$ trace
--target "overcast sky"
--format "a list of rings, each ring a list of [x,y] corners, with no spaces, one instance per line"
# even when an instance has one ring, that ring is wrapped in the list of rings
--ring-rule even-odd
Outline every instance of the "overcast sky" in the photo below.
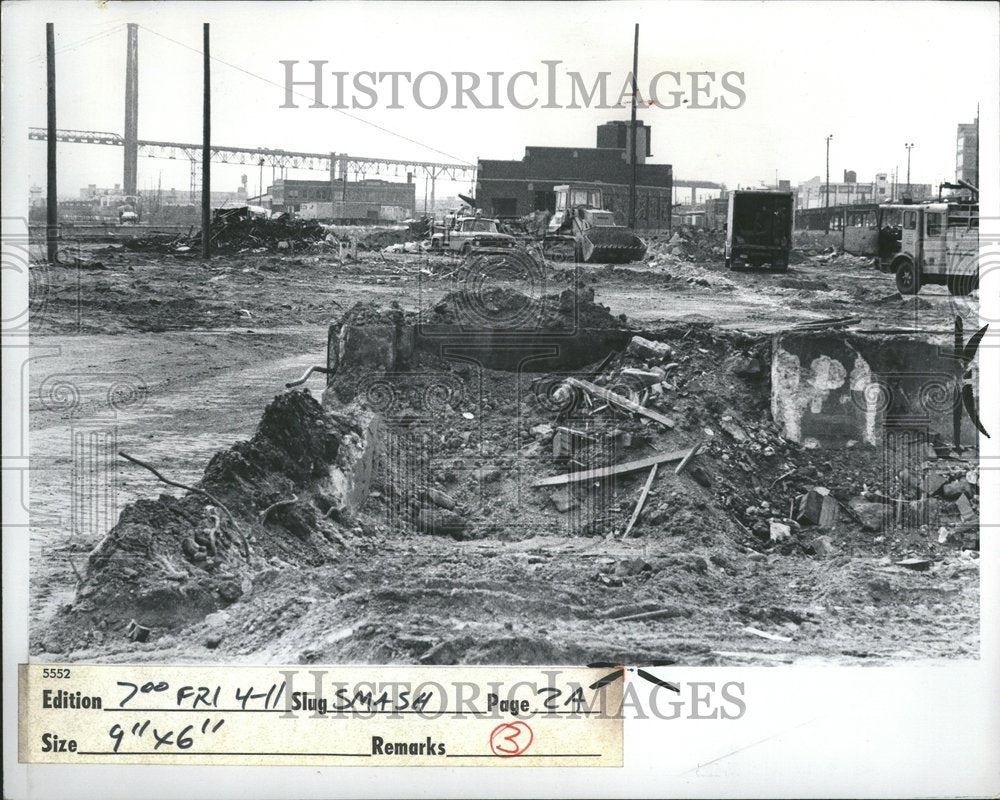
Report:
[[[308,60],[326,60],[328,71],[478,72],[544,71],[543,60],[560,60],[559,73],[576,70],[590,83],[600,71],[610,71],[613,100],[631,68],[633,24],[640,23],[639,83],[664,70],[716,72],[715,97],[720,96],[718,77],[727,72],[742,72],[745,101],[739,109],[647,108],[640,117],[652,127],[653,162],[673,164],[675,177],[748,185],[773,182],[776,174],[795,183],[824,173],[826,135],[833,134],[830,150],[831,180],[852,168],[862,182],[898,166],[905,181],[906,142],[913,142],[912,181],[931,182],[954,178],[956,124],[974,120],[977,103],[997,103],[997,6],[993,3],[589,3],[581,4],[213,3],[4,4],[3,90],[22,113],[4,119],[4,137],[26,137],[26,125],[45,125],[44,21],[56,22],[58,127],[123,132],[126,22],[140,23],[139,138],[194,142],[201,140],[201,22],[211,22],[212,56],[246,71],[213,63],[213,137],[216,143],[440,161],[522,157],[526,145],[594,147],[596,125],[609,119],[627,119],[627,109],[420,109],[403,89],[404,109],[389,109],[388,83],[381,86],[378,106],[346,115],[330,109],[282,109],[283,60],[299,60],[302,78],[309,76]],[[59,148],[60,194],[74,194],[85,184],[111,185],[122,181],[122,151],[116,148],[66,144]],[[139,158],[139,188],[188,188],[188,162]],[[258,178],[256,168],[214,166],[214,189],[234,189],[245,171],[254,194]],[[26,146],[29,181],[44,186],[45,146],[37,141]],[[468,188],[441,185],[439,195]],[[322,174],[302,172],[290,176],[319,178]],[[364,121],[404,135],[401,139]]]

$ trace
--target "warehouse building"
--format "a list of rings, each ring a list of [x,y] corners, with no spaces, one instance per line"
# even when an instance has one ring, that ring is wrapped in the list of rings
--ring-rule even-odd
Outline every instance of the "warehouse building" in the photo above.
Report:
[[[555,186],[577,182],[603,183],[605,203],[622,225],[627,223],[631,171],[629,122],[614,121],[597,127],[597,147],[589,148],[528,146],[521,160],[478,160],[477,201],[487,214],[505,218],[520,217],[537,210],[555,211]],[[671,165],[645,163],[651,152],[650,126],[637,122],[636,137],[638,141],[636,176],[637,194],[637,228],[660,231],[671,227],[671,216],[673,177]]]
[[[276,212],[300,212],[304,204],[329,203],[333,200],[351,204],[353,215],[363,205],[365,213],[358,216],[377,218],[383,206],[390,207],[400,207],[406,210],[406,216],[412,216],[415,205],[415,184],[411,182],[398,182],[375,179],[367,179],[353,182],[349,181],[309,180],[279,179],[269,188],[270,208]]]

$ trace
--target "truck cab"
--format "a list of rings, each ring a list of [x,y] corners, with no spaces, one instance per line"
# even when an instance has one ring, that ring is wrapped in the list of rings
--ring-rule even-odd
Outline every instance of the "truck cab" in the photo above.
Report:
[[[953,295],[966,295],[978,287],[978,202],[940,202],[919,204],[887,204],[879,207],[878,259],[880,271],[894,274],[898,291],[905,295],[917,294],[922,286],[928,284],[946,285]]]
[[[457,218],[452,229],[447,233],[445,245],[446,249],[466,255],[476,252],[508,252],[517,245],[514,237],[501,231],[498,220],[479,216]]]

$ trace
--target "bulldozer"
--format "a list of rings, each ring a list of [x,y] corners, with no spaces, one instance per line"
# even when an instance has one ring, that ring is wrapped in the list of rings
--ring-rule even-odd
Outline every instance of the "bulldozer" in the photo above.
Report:
[[[602,187],[592,184],[568,184],[553,187],[556,197],[555,211],[548,225],[546,242],[572,239],[576,263],[627,263],[640,260],[646,255],[647,244],[628,228],[617,224],[614,213],[604,208]]]

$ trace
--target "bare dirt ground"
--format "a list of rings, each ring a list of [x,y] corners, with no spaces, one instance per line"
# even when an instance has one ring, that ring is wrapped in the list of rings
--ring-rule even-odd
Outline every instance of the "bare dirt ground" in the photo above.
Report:
[[[471,424],[457,406],[431,426],[446,458],[437,486],[455,498],[470,530],[456,539],[396,524],[387,488],[378,486],[358,517],[321,525],[325,542],[272,550],[271,531],[253,529],[253,546],[266,554],[235,600],[180,627],[155,626],[147,643],[128,641],[122,619],[90,630],[68,611],[91,554],[128,504],[142,498],[185,495],[113,455],[123,449],[185,484],[199,481],[212,454],[252,437],[265,407],[308,366],[325,363],[326,327],[357,302],[425,309],[455,289],[457,262],[441,256],[369,253],[341,262],[335,250],[195,258],[83,247],[84,266],[43,268],[33,287],[32,345],[37,351],[30,378],[32,493],[31,635],[34,654],[48,658],[136,661],[535,663],[656,659],[688,664],[837,662],[878,663],[977,656],[979,644],[979,580],[976,553],[938,544],[935,530],[880,538],[845,517],[825,548],[771,546],[755,534],[744,508],[770,496],[775,504],[819,481],[849,498],[877,479],[875,453],[808,452],[784,442],[767,422],[766,383],[752,387],[731,373],[731,342],[710,332],[754,335],[799,322],[856,314],[862,327],[949,332],[956,311],[950,296],[932,286],[915,299],[897,297],[892,280],[854,257],[798,258],[785,275],[727,272],[707,244],[690,259],[665,256],[657,245],[644,263],[619,267],[552,264],[543,290],[560,292],[580,279],[614,315],[625,314],[634,329],[669,329],[679,359],[678,397],[668,412],[680,421],[675,430],[653,436],[647,426],[633,425],[636,441],[655,450],[688,446],[714,427],[705,465],[712,478],[707,487],[663,468],[631,538],[619,538],[646,473],[623,480],[606,503],[607,517],[597,527],[572,526],[547,493],[525,487],[525,478],[557,474],[546,438],[529,430],[553,415],[519,400],[533,391],[504,375],[484,373],[489,401]],[[79,444],[94,432],[113,435],[88,451],[93,475],[108,474],[96,488],[81,471]],[[723,416],[750,432],[749,445],[717,430]],[[918,573],[895,564],[907,556],[931,557],[932,569]],[[656,619],[620,619],[658,610],[666,612]],[[317,376],[308,385],[317,398],[324,384]]]

